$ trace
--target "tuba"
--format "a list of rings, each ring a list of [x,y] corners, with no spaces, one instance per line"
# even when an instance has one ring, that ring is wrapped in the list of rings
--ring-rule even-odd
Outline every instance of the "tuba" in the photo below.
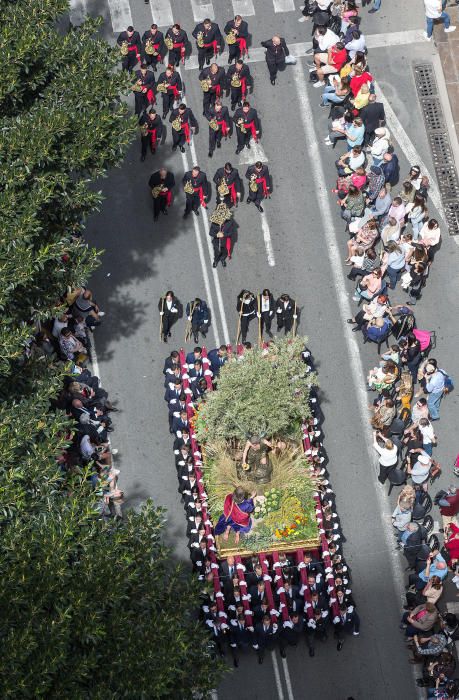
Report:
[[[210,90],[211,84],[211,82],[209,78],[207,78],[205,79],[200,81],[200,85],[203,92],[206,93]]]
[[[197,45],[199,48],[203,48],[204,46],[204,34],[201,30],[201,32],[198,32],[196,40],[197,40]]]
[[[181,117],[178,117],[172,121],[172,128],[176,131],[178,132],[181,131],[182,127],[182,122],[180,118]]]
[[[258,183],[256,182],[257,178],[257,176],[256,174],[252,174],[250,177],[249,189],[253,192],[257,192],[258,190]]]
[[[247,130],[244,124],[244,120],[241,118],[239,118],[237,122],[237,125],[241,132],[242,133],[247,133]]]
[[[120,50],[121,56],[127,56],[129,52],[129,46],[128,41],[123,41],[120,46]]]
[[[152,188],[152,197],[155,199],[157,199],[162,191],[163,190],[163,186],[161,185],[159,185]]]
[[[210,218],[211,223],[216,224],[221,227],[224,223],[232,218],[232,214],[229,208],[223,203],[219,203]]]
[[[184,192],[188,194],[192,194],[194,193],[194,189],[191,180],[187,180],[184,185]]]
[[[168,50],[172,50],[173,48],[173,43],[174,43],[171,37],[170,36],[166,36],[164,40],[164,42]]]
[[[233,45],[235,44],[237,40],[237,36],[234,30],[235,29],[231,29],[229,33],[226,35],[225,40],[228,45]]]
[[[209,122],[209,126],[212,130],[217,131],[219,130],[219,125],[216,119],[217,118],[212,118]]]
[[[233,88],[237,88],[241,87],[241,81],[239,77],[237,70],[233,75],[231,79],[231,85]]]
[[[230,191],[226,181],[225,178],[222,178],[219,185],[217,189],[219,194],[222,198],[229,194]]]
[[[145,52],[146,54],[155,56],[158,55],[158,51],[155,49],[154,44],[154,40],[150,38],[146,40],[145,47]]]
[[[167,90],[169,86],[167,82],[165,81],[161,83],[158,83],[157,86],[157,91],[163,93],[167,93]]]

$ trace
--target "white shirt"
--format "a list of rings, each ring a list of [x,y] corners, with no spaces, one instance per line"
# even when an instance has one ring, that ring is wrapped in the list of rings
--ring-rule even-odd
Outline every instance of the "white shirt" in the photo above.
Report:
[[[354,39],[349,42],[345,45],[346,50],[348,51],[351,59],[353,59],[357,52],[364,52],[366,47],[364,35],[361,35],[358,39]]]
[[[374,443],[374,448],[380,455],[379,460],[380,466],[391,466],[396,464],[397,458],[397,448],[394,444],[391,450],[385,447],[381,447],[375,439]]]
[[[329,29],[327,29],[325,35],[321,36],[322,35],[316,35],[317,40],[319,48],[321,52],[326,52],[339,41],[339,37],[335,33]]]
[[[423,426],[419,425],[419,428],[423,438],[423,444],[429,444],[433,442],[435,434],[434,431],[433,427],[430,422],[427,426]]]
[[[84,435],[80,443],[80,451],[83,457],[89,460],[93,454],[96,448],[91,444],[89,435]]]
[[[442,13],[441,0],[424,0],[425,10],[426,17],[435,19],[440,17]]]
[[[261,309],[262,312],[268,312],[269,310],[269,298],[267,299],[265,299],[262,295],[261,300],[262,300]]]
[[[54,321],[52,331],[52,335],[56,338],[58,338],[63,328],[67,327],[68,323],[68,321],[60,321],[57,317]]]
[[[351,151],[351,153],[348,162],[349,168],[354,171],[359,167],[363,165],[365,160],[365,153],[361,153],[356,156],[354,156]]]

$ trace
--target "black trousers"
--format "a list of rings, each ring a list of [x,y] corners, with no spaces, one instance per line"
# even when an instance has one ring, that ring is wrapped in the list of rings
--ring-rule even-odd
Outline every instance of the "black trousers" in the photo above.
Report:
[[[277,330],[280,331],[283,327],[286,334],[292,330],[293,324],[293,318],[287,318],[283,319],[278,316],[277,319]]]
[[[220,128],[217,132],[211,128],[209,128],[209,152],[213,153],[217,145],[220,149],[222,138],[222,132]]]
[[[379,470],[378,481],[383,485],[386,481],[391,470],[392,471],[396,466],[396,462],[395,464],[388,466],[384,466],[380,464],[379,465]]]
[[[165,338],[171,331],[173,325],[177,319],[177,314],[169,313],[166,308],[162,317],[163,321],[162,326],[162,333]]]
[[[244,133],[238,128],[236,129],[237,137],[237,142],[238,148],[242,148],[246,146],[246,144],[249,144],[252,135],[250,130],[248,130]]]
[[[189,213],[193,210],[194,211],[198,211],[200,206],[200,201],[199,194],[197,193],[190,194],[186,193],[186,200],[185,213]]]
[[[163,114],[166,115],[171,110],[172,110],[174,102],[174,96],[173,92],[169,92],[163,93],[162,92]]]
[[[209,324],[206,324],[192,321],[192,331],[193,335],[197,337],[199,332],[204,336],[205,338],[208,331]]]
[[[202,70],[205,62],[209,65],[211,61],[214,54],[213,50],[213,46],[207,48],[198,48],[198,65],[200,70]]]
[[[176,48],[178,49],[170,49],[169,52],[169,64],[176,66],[179,66],[181,58],[181,52],[180,48]]]
[[[184,132],[182,131],[179,132],[172,128],[172,134],[173,146],[176,147],[184,146],[186,142],[186,137]]]
[[[235,108],[236,104],[241,103],[242,103],[242,87],[231,87],[231,109]]]
[[[285,60],[281,60],[283,61],[267,61],[268,70],[269,70],[270,79],[274,79],[278,76],[277,75],[279,69],[283,69],[285,66]]]
[[[160,55],[154,56],[151,54],[144,53],[143,58],[144,64],[145,62],[148,66],[152,66],[153,69],[156,73],[158,63],[161,62],[161,57]]]
[[[203,114],[205,115],[208,110],[209,110],[210,106],[214,105],[216,100],[216,93],[213,89],[203,93]]]
[[[146,93],[142,93],[134,92],[135,100],[135,114],[138,115],[149,106],[149,102]]]
[[[270,333],[271,329],[272,319],[273,317],[269,315],[269,312],[263,312],[261,315],[261,331],[266,330],[266,332]]]
[[[163,212],[167,210],[167,207],[166,196],[160,195],[158,197],[153,199],[154,217],[156,218],[158,217],[160,212]]]
[[[248,186],[248,199],[252,202],[256,203],[258,205],[260,204],[264,197],[262,184],[259,184],[256,192],[253,192]]]
[[[226,247],[226,238],[219,238],[213,237],[214,261],[216,263],[226,261],[228,254]]]
[[[252,320],[253,316],[242,316],[241,319],[241,336],[242,342],[245,342],[247,335],[249,327],[250,321]]]
[[[239,44],[236,40],[236,43],[229,45],[228,44],[229,54],[229,61],[235,60],[239,58],[240,58],[240,49]]]
[[[136,54],[134,51],[130,51],[126,57],[125,55],[122,59],[122,69],[131,72],[137,63],[138,61]]]
[[[141,136],[141,155],[144,157],[147,153],[149,147],[150,149],[152,154],[155,153],[151,145],[151,138],[149,134],[146,136]]]
[[[320,630],[308,628],[306,634],[306,642],[309,649],[315,649],[315,640],[319,640],[323,642],[327,639],[327,633],[325,629]]]

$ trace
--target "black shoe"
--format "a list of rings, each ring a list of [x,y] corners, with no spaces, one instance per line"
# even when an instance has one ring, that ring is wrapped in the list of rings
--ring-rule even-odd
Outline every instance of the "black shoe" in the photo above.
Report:
[[[163,336],[163,342],[167,343],[168,341],[166,336]]]
[[[231,103],[231,108],[230,108],[233,112],[236,108],[236,103]]]
[[[171,333],[169,330],[168,335],[169,339],[171,337]]]
[[[357,332],[361,329],[358,327],[350,329],[353,331],[351,332]]]
[[[343,642],[341,641],[339,641],[337,645],[337,651],[341,651],[343,647]]]
[[[163,112],[163,115],[162,116],[163,120],[166,119],[167,115],[167,112]]]
[[[193,213],[197,216],[201,215],[199,214],[199,210],[195,209],[193,209]]]
[[[252,200],[248,197],[246,201],[246,203],[251,203]]]
[[[186,211],[185,211],[183,215],[183,219],[185,219],[189,216],[190,212]]]
[[[208,158],[212,158],[213,157],[213,153],[214,152],[210,151],[208,153]]]
[[[262,213],[263,213],[264,210],[263,209],[261,205],[256,205],[259,212]]]
[[[226,261],[222,261],[222,267],[226,267],[227,263],[226,265]]]
[[[194,336],[194,343],[197,344],[199,340],[198,336],[196,333]]]
[[[270,330],[268,331],[267,332],[268,336],[271,338],[273,338],[273,334]]]
[[[218,263],[215,261],[212,263],[212,267],[214,268],[217,268]]]
[[[217,148],[221,148],[221,142],[217,142]]]
[[[168,215],[168,211],[165,209],[161,211],[163,212],[162,213],[167,216]]]
[[[237,146],[236,152],[235,152],[237,156],[242,150],[242,148],[238,147]]]
[[[284,649],[282,649],[281,651],[280,649],[280,654],[281,658],[286,658],[286,653]]]
[[[140,159],[142,162],[145,161],[146,157],[145,155],[141,155],[141,158]]]
[[[271,85],[275,85],[276,84],[276,80],[275,79],[271,79],[271,81],[270,79]]]
[[[250,143],[246,143],[246,148],[250,150],[251,149],[251,145]]]
[[[258,657],[258,662],[260,665],[263,664],[263,659],[264,661],[263,657]]]
[[[237,105],[239,106],[237,107],[242,107],[242,101],[240,101],[242,100],[238,101]]]
[[[239,666],[239,661],[237,659],[233,659],[233,664],[235,668],[238,668]]]
[[[314,657],[315,655],[315,650],[312,648],[310,648],[309,651],[309,655],[310,657]]]
[[[155,220],[153,221],[157,221],[158,219],[158,215],[154,215],[153,219]]]
[[[183,153],[185,153],[185,148],[182,146],[180,146],[180,151]]]
[[[377,11],[377,9],[373,8],[368,11],[370,13],[368,14],[376,13]]]
[[[210,64],[211,59],[208,57],[207,56],[205,63],[206,61],[206,65],[209,66]]]
[[[172,148],[173,151],[176,151],[177,147],[177,145],[173,145]]]

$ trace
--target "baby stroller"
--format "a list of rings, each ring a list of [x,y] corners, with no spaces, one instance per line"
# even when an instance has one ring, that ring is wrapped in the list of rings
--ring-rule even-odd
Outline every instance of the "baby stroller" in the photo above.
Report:
[[[420,344],[420,347],[423,359],[427,357],[430,351],[436,347],[436,336],[435,331],[431,331],[414,328],[412,332],[416,337]]]

